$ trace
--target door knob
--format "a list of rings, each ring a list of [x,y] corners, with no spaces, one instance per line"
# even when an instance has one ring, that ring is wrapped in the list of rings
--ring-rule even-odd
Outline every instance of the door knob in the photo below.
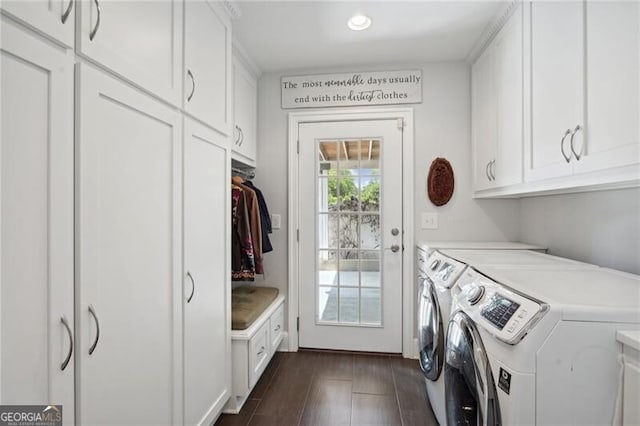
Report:
[[[391,230],[391,234],[394,236],[400,235],[399,234],[399,230],[398,228],[394,228]]]
[[[395,253],[399,251],[400,248],[399,245],[395,244],[390,247],[390,250]]]

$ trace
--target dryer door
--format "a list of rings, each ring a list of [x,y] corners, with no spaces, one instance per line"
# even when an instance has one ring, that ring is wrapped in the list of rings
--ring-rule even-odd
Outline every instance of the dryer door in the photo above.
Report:
[[[419,301],[419,349],[420,347],[419,360],[420,366],[426,378],[433,381],[437,380],[443,368],[444,350],[444,332],[439,303],[435,286],[429,277],[423,276]]]
[[[501,419],[496,389],[487,355],[474,322],[463,311],[458,311],[452,316],[448,327],[445,370],[446,407],[447,425],[461,425],[496,426],[501,424]]]

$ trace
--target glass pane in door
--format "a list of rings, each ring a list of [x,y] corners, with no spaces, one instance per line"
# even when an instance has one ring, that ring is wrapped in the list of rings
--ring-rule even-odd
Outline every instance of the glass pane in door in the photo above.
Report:
[[[317,307],[316,317],[319,324],[380,326],[382,322],[381,261],[381,185],[380,140],[325,140],[317,141],[316,223],[317,227],[316,253],[317,277],[316,283]]]

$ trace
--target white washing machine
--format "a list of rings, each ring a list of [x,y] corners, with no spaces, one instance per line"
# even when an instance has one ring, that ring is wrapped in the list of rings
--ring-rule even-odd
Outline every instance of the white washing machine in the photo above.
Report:
[[[445,384],[440,372],[442,368],[442,342],[446,342],[446,336],[451,310],[451,289],[466,266],[483,269],[487,267],[506,268],[567,269],[593,269],[597,266],[549,255],[538,251],[507,249],[439,249],[433,251],[430,257],[424,263],[427,267],[427,279],[422,287],[419,310],[419,333],[420,365],[425,374],[427,390],[432,409],[441,426],[446,424],[445,397]]]
[[[485,267],[482,274],[468,267],[452,289],[452,316],[449,325],[445,355],[446,419],[448,424],[499,425],[562,425],[611,424],[616,416],[616,397],[620,379],[619,348],[616,339],[616,330],[640,330],[640,277],[602,268],[565,270],[543,269],[504,269]]]

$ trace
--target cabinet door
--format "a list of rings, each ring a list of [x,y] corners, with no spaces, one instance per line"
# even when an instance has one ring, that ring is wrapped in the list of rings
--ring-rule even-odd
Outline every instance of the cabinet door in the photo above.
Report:
[[[130,1],[82,0],[78,2],[80,17],[79,52],[153,94],[167,101],[178,105],[181,85],[180,74],[182,19],[182,4],[181,0],[149,1],[140,0]]]
[[[568,132],[572,132],[578,125],[584,126],[584,6],[583,2],[561,1],[555,2],[535,1],[529,3],[530,35],[529,63],[530,67],[530,84],[531,126],[525,153],[525,178],[530,181],[572,174],[572,165],[575,161],[571,154]]]
[[[181,137],[179,116],[176,111],[103,73],[83,65],[79,67],[79,129],[76,157],[77,164],[76,251],[77,256],[76,309],[79,369],[76,391],[80,424],[177,424],[182,421],[182,354],[181,203]]]
[[[472,66],[472,133],[474,176],[474,187],[476,191],[493,187],[493,180],[491,172],[496,155],[496,117],[494,81],[494,49],[487,49]]]
[[[234,116],[235,122],[233,151],[240,156],[237,158],[246,163],[255,164],[256,156],[256,141],[257,109],[257,86],[255,78],[245,69],[241,63],[234,61],[233,67],[234,71]]]
[[[65,53],[33,37],[2,17],[0,55],[1,82],[0,195],[0,313],[0,404],[63,404],[64,424],[74,424],[74,369],[72,332],[74,323],[73,262],[73,63]]]
[[[220,412],[231,394],[230,287],[230,196],[230,163],[225,137],[187,118],[185,123],[184,156],[184,316],[184,402],[184,423],[188,425],[197,424],[211,424]]]
[[[493,170],[497,186],[513,185],[522,182],[523,134],[523,67],[522,63],[523,51],[522,9],[520,6],[514,13],[498,35],[494,42],[495,68],[493,75],[495,80],[497,128],[497,154]]]
[[[0,8],[28,25],[33,27],[47,35],[69,47],[74,48],[75,15],[74,0],[4,0],[0,2]]]
[[[586,2],[587,121],[587,127],[583,137],[576,138],[573,148],[580,160],[575,163],[575,172],[584,172],[640,163],[640,24],[640,4],[634,0],[630,2]]]
[[[231,25],[220,5],[212,1],[194,1],[185,1],[185,33],[184,108],[189,114],[226,135],[230,135],[231,119]]]

